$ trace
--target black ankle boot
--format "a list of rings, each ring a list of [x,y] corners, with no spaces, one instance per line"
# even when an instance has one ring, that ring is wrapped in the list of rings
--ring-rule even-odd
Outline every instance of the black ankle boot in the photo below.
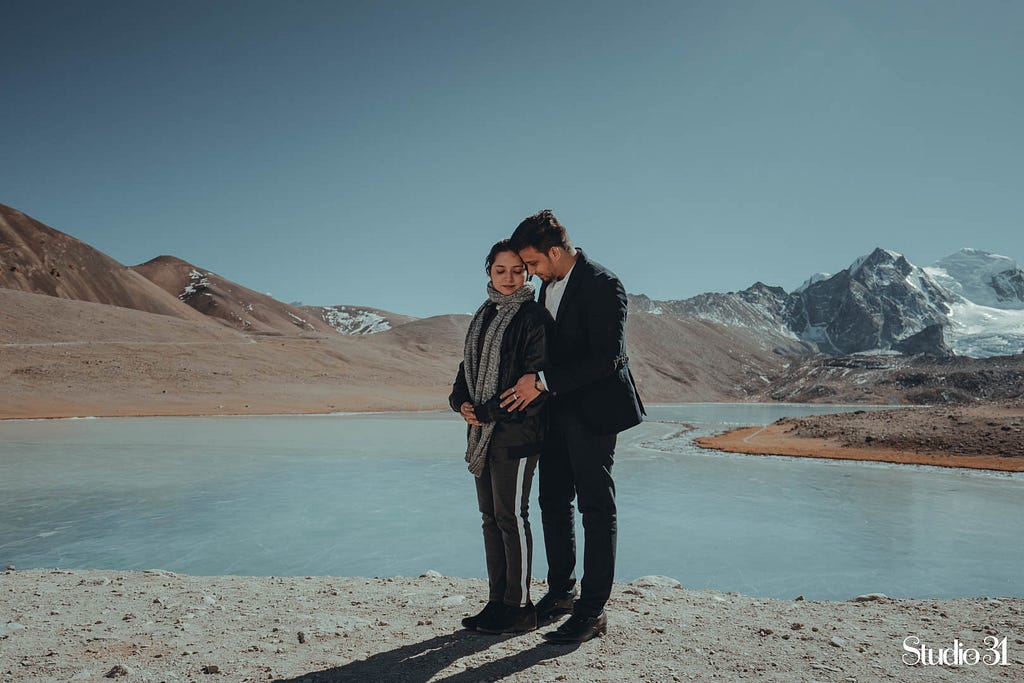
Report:
[[[535,607],[532,603],[528,603],[524,607],[502,605],[502,610],[494,612],[493,617],[479,621],[476,627],[479,631],[492,634],[507,633],[516,633],[537,630],[537,619]]]
[[[479,613],[475,615],[463,618],[461,622],[463,627],[469,630],[478,630],[480,623],[485,621],[492,620],[494,614],[501,611],[504,607],[503,603],[496,601],[489,601]]]

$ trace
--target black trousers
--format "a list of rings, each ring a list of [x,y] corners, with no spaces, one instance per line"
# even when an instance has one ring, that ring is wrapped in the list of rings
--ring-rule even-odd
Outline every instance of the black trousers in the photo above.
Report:
[[[539,498],[549,572],[547,577],[549,590],[557,592],[568,591],[575,586],[576,552],[574,498],[578,498],[584,529],[584,555],[580,597],[573,611],[581,616],[596,616],[601,612],[610,596],[614,575],[617,529],[617,516],[614,482],[611,475],[616,436],[596,434],[583,423],[571,408],[552,405],[549,415],[549,427],[540,458]]]
[[[481,476],[476,478],[477,498],[483,521],[482,525],[489,584],[489,600],[512,606],[526,606],[530,601],[530,587],[533,545],[528,509],[531,486],[538,459],[537,454],[529,457],[509,459],[497,457],[489,457]]]

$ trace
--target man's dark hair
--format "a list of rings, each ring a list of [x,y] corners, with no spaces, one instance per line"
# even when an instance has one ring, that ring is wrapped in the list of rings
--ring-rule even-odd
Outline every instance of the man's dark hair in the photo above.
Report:
[[[511,252],[518,257],[518,253],[511,245],[511,241],[508,239],[503,239],[493,245],[486,259],[485,271],[489,273],[491,267],[495,261],[498,254],[506,251]]]
[[[572,246],[564,226],[560,223],[551,210],[545,209],[527,218],[519,224],[509,241],[513,250],[518,252],[527,247],[531,247],[546,255],[551,247],[559,247],[571,252]]]

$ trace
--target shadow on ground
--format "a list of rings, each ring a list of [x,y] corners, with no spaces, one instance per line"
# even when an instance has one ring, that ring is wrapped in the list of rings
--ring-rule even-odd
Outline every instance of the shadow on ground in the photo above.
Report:
[[[321,671],[307,673],[294,678],[278,679],[274,683],[320,683],[380,681],[399,683],[425,683],[460,659],[486,650],[496,644],[505,642],[514,636],[489,636],[468,631],[459,631],[376,654],[364,660],[355,661],[345,665]],[[513,674],[524,671],[539,663],[571,652],[577,646],[559,646],[542,643],[527,650],[456,672],[439,679],[434,683],[478,683],[484,680],[498,680]]]

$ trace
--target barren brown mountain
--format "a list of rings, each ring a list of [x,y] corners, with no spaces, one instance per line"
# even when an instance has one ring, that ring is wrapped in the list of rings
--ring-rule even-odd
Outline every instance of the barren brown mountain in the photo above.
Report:
[[[650,402],[732,401],[751,400],[762,392],[768,381],[782,370],[788,359],[764,347],[751,335],[738,328],[732,328],[706,321],[645,313],[631,313],[627,320],[628,349],[634,374],[644,400]]]
[[[75,416],[318,413],[346,410],[400,410],[442,408],[458,363],[454,355],[445,356],[448,343],[424,342],[437,349],[426,354],[396,338],[388,340],[385,334],[358,338],[335,333],[298,336],[249,335],[202,317],[195,322],[118,307],[70,300],[0,288],[0,373],[4,391],[0,393],[0,417],[62,417]]]
[[[167,293],[184,302],[200,313],[240,330],[254,334],[289,335],[320,332],[335,333],[334,329],[318,316],[300,308],[279,301],[267,295],[255,291],[173,256],[160,256],[132,269],[157,285]]]
[[[0,287],[64,298],[106,304],[193,320],[203,318],[197,312],[119,262],[94,248],[64,233],[49,227],[13,208],[0,204]]]
[[[83,243],[7,207],[0,207],[0,376],[8,378],[0,404],[0,417],[138,414],[204,414],[443,408],[460,359],[469,316],[447,315],[405,322],[387,331],[363,335],[340,334],[309,307],[290,306],[173,257],[164,255],[132,270]],[[645,402],[766,400],[892,402],[936,402],[1019,396],[1024,385],[1024,357],[977,361],[969,359],[928,360],[902,357],[802,358],[772,347],[750,330],[682,316],[632,310],[627,333],[633,371]],[[367,309],[331,307],[352,314]]]

